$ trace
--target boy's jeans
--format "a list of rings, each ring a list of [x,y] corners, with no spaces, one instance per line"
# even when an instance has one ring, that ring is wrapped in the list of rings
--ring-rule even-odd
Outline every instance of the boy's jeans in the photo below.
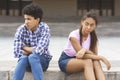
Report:
[[[34,54],[30,54],[29,56],[24,55],[19,58],[18,63],[14,72],[13,76],[13,80],[23,80],[23,79],[26,69],[30,71],[31,70],[34,77],[34,80],[44,80],[44,75],[43,71],[46,71],[48,67],[49,63],[49,61],[51,60],[47,59],[48,58],[43,55],[41,55],[33,53]]]

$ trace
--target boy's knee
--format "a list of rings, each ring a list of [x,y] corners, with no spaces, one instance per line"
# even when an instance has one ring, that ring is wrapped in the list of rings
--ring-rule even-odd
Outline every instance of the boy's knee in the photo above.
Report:
[[[29,56],[24,55],[20,57],[19,60],[22,60],[27,61],[28,57]]]
[[[18,63],[26,65],[27,63],[28,65],[28,56],[23,55],[23,56],[20,57],[18,61]]]
[[[34,63],[35,61],[39,61],[39,58],[37,54],[33,53],[34,54],[30,54],[28,58],[29,62],[30,63]]]

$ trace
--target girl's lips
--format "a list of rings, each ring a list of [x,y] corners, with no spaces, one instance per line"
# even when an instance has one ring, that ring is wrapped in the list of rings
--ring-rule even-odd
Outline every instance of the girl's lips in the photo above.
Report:
[[[86,33],[90,33],[90,31],[89,30],[85,30]]]

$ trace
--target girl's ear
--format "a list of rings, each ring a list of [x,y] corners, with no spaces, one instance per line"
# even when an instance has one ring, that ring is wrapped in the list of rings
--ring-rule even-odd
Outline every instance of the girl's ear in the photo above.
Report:
[[[83,21],[81,21],[81,26],[83,26]]]

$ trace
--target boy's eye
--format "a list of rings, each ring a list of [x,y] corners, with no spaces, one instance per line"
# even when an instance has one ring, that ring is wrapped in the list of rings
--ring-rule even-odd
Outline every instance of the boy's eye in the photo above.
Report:
[[[25,18],[25,20],[32,20],[29,18]]]

